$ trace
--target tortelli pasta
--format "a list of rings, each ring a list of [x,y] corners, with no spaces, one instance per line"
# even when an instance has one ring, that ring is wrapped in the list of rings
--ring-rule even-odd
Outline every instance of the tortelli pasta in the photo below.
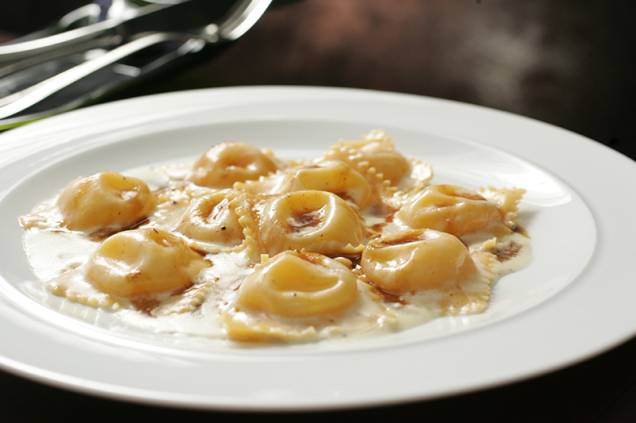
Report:
[[[106,293],[127,298],[146,297],[157,294],[174,292],[189,288],[202,269],[210,265],[202,257],[189,248],[184,240],[162,229],[149,227],[141,229],[120,232],[107,238],[90,257],[86,265],[85,276],[96,288]]]
[[[137,178],[129,177],[113,172],[104,172],[84,178],[78,179],[67,186],[58,197],[57,204],[62,215],[64,225],[70,229],[84,231],[112,230],[116,231],[134,224],[147,217],[152,211],[155,204],[153,196],[145,183]]]
[[[506,273],[528,264],[530,240],[516,219],[523,188],[471,188],[448,184],[432,184],[432,167],[420,160],[403,156],[387,133],[376,129],[359,139],[338,141],[316,160],[282,160],[268,150],[237,142],[224,142],[213,146],[193,163],[147,166],[124,174],[105,172],[77,180],[21,218],[28,257],[44,262],[61,256],[36,248],[47,235],[73,258],[59,267],[55,276],[45,281],[51,292],[72,302],[104,308],[130,326],[141,325],[156,332],[172,332],[228,339],[237,342],[302,342],[396,331],[422,323],[434,317],[481,312],[487,307],[494,282]]]
[[[453,290],[472,277],[478,272],[467,247],[457,238],[449,234],[430,229],[424,230],[410,230],[372,239],[367,245],[362,254],[361,263],[361,270],[371,283],[390,293],[398,294],[414,293],[425,290]]]
[[[231,245],[239,244],[243,238],[243,231],[238,219],[235,202],[237,196],[230,190],[220,190],[211,193],[207,193],[192,201],[180,220],[177,231],[189,238],[194,240]]]
[[[234,142],[228,142],[214,146],[200,157],[194,164],[189,179],[198,185],[214,188],[230,188],[236,182],[256,179],[274,172],[279,168],[274,159],[267,152],[246,144]]]
[[[339,262],[317,253],[290,251],[284,251],[262,264],[255,266],[254,272],[245,279],[238,292],[236,308],[253,312],[263,312],[273,316],[279,316],[293,318],[337,315],[350,308],[357,298],[357,284],[356,277],[349,268]]]
[[[396,220],[411,228],[429,228],[447,232],[459,236],[478,231],[503,221],[504,213],[494,202],[487,201],[484,197],[477,193],[454,185],[431,185],[414,194],[411,199],[410,197],[396,214]]]
[[[329,255],[340,255],[355,251],[357,247],[361,245],[365,238],[365,227],[361,216],[352,204],[329,192],[313,190],[309,191],[298,191],[278,196],[265,200],[259,217],[260,227],[260,237],[263,249],[272,255],[285,250],[299,250],[304,249]]]
[[[411,165],[407,159],[395,149],[394,142],[387,134],[382,131],[372,131],[363,138],[358,140],[347,140],[339,141],[328,150],[325,158],[342,160],[353,166],[365,169],[374,169],[376,174],[396,185],[405,177],[406,177],[411,169]]]
[[[328,160],[306,165],[290,169],[285,178],[284,182],[277,193],[283,193],[306,190],[314,190],[330,192],[335,194],[344,199],[352,202],[359,207],[362,208],[369,206],[373,198],[374,191],[367,179],[347,163],[339,160]]]

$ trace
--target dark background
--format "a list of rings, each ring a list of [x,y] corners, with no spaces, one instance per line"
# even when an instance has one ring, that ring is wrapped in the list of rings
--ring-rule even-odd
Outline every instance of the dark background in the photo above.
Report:
[[[358,87],[421,94],[479,104],[536,118],[582,134],[636,158],[636,117],[631,102],[636,92],[636,1],[625,0],[301,0],[269,12],[245,37],[225,52],[200,65],[169,74],[126,91],[115,99],[176,90],[233,85],[292,84]],[[632,341],[590,361],[543,377],[497,389],[430,402],[347,412],[349,418],[381,417],[386,418],[484,419],[520,421],[560,421],[593,422],[636,421],[636,341]],[[4,415],[29,417],[110,416],[217,418],[221,415],[209,415],[113,402],[60,391],[0,373],[0,400]],[[65,12],[86,2],[79,0],[2,0],[0,7],[0,41],[39,28]],[[618,184],[630,195],[636,194],[633,182]],[[316,419],[329,419],[331,415],[313,414]],[[300,417],[287,414],[281,418],[296,419]]]

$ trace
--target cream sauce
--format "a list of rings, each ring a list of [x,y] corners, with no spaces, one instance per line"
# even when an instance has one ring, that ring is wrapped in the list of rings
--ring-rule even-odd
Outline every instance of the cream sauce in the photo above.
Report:
[[[25,251],[36,276],[42,281],[41,289],[81,304],[106,310],[119,325],[156,333],[176,333],[222,339],[226,337],[222,314],[229,312],[241,282],[253,269],[246,253],[239,250],[216,252],[222,245],[201,246],[188,241],[195,249],[207,251],[206,259],[212,261],[212,266],[202,271],[189,289],[182,293],[155,298],[158,303],[146,310],[124,299],[114,298],[95,289],[84,277],[85,264],[101,242],[81,233],[60,228],[61,217],[55,206],[55,198],[43,202],[20,221],[25,229],[23,241]],[[359,281],[359,300],[346,314],[332,320],[306,320],[277,318],[278,324],[290,331],[302,331],[312,326],[312,339],[359,336],[403,330],[448,313],[448,309],[440,305],[444,301],[445,293],[431,291],[402,297],[392,301],[364,282]],[[471,299],[464,309],[457,309],[452,314],[465,314],[483,311],[487,305],[493,283],[502,276],[527,266],[530,260],[530,240],[523,235],[511,232],[497,237],[489,231],[463,237],[480,271],[478,276],[467,282],[464,290]],[[133,169],[125,174],[144,180],[162,199],[156,210],[143,225],[155,225],[173,232],[192,198],[205,190],[184,181],[190,167],[189,163],[170,163]],[[387,233],[400,229],[380,214],[366,211],[363,215],[368,226],[383,226],[382,232]],[[428,180],[433,176],[429,166],[417,162],[410,180]],[[249,320],[256,316],[237,316]]]

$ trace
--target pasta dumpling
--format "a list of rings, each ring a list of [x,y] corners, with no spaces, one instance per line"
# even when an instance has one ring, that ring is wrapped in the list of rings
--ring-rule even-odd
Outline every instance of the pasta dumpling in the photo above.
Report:
[[[289,249],[303,249],[328,255],[349,254],[365,240],[366,230],[359,214],[351,205],[334,194],[323,191],[306,190],[308,191],[297,191],[275,197],[267,201],[262,212],[260,226],[260,237],[265,250],[271,255]]]
[[[106,239],[92,255],[89,259],[85,271],[85,278],[100,291],[119,297],[132,298],[178,291],[190,287],[200,271],[210,264],[189,248],[182,239],[164,230],[155,228],[144,228],[121,232]]]
[[[310,165],[300,167],[289,172],[285,182],[280,191],[282,193],[303,190],[317,190],[330,192],[335,194],[344,199],[352,202],[361,208],[367,207],[371,202],[373,192],[371,186],[366,178],[346,163],[338,160],[332,160],[328,161],[323,161]]]
[[[398,295],[426,290],[441,289],[451,290],[464,281],[468,280],[476,274],[477,268],[471,257],[467,248],[458,238],[449,234],[432,230],[409,230],[392,234],[388,236],[371,240],[363,251],[360,265],[363,273],[374,285],[387,292]]]
[[[319,317],[339,314],[351,307],[358,297],[357,279],[350,269],[339,262],[322,255],[313,253],[286,251],[257,266],[252,274],[244,280],[239,290],[235,305],[240,310],[265,313],[271,315],[292,318]]]
[[[408,175],[411,169],[411,164],[405,157],[396,150],[393,141],[387,134],[382,131],[370,131],[363,139],[357,140],[350,140],[340,141],[331,147],[324,158],[331,160],[341,160],[355,166],[359,166],[364,162],[368,163],[369,167],[374,168],[377,172],[382,174],[383,178],[390,181],[392,185],[397,185],[404,177]]]
[[[63,224],[70,229],[88,232],[92,232],[105,229],[119,229],[131,226],[145,218],[153,211],[156,202],[147,185],[139,179],[122,175],[114,172],[104,172],[76,180],[67,186],[58,197],[57,206],[63,217]]]
[[[207,242],[216,242],[226,244],[237,244],[241,242],[243,238],[242,228],[232,202],[234,196],[229,189],[206,194],[194,200],[185,212],[180,221],[177,230],[190,238],[200,241]]]
[[[430,185],[414,195],[395,215],[396,221],[411,228],[428,228],[446,232],[458,236],[484,229],[494,223],[503,221],[504,216],[495,203],[488,201],[478,193],[453,185]]]
[[[487,310],[496,280],[529,264],[533,258],[526,223],[534,227],[546,219],[528,220],[540,207],[528,214],[522,208],[523,188],[487,186],[473,192],[455,185],[433,185],[433,167],[416,157],[402,156],[386,132],[375,130],[359,139],[336,142],[323,156],[277,159],[270,150],[234,142],[217,145],[193,160],[184,162],[148,163],[125,172],[146,181],[107,171],[72,182],[60,193],[52,193],[18,220],[24,230],[22,244],[34,274],[42,283],[27,286],[34,296],[49,304],[49,293],[62,299],[63,311],[92,321],[106,309],[117,326],[134,334],[144,331],[171,336],[203,337],[211,342],[307,342],[353,338],[404,330],[442,316],[462,316]],[[447,170],[479,185],[467,163],[463,174]],[[442,161],[451,166],[451,155]]]
[[[201,156],[194,164],[190,174],[189,179],[197,185],[215,188],[231,188],[235,182],[254,180],[278,170],[277,162],[271,155],[253,146],[236,142],[227,142],[216,145]]]

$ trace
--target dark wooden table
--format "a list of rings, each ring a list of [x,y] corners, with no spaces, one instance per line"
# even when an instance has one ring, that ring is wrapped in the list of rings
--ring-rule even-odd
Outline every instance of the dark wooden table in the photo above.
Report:
[[[247,36],[230,49],[202,65],[166,76],[120,94],[120,98],[175,90],[232,85],[295,84],[359,87],[435,96],[479,104],[530,116],[580,133],[636,158],[636,114],[631,102],[636,93],[635,28],[636,5],[630,0],[533,0],[304,0],[270,12]],[[593,359],[542,377],[486,391],[439,400],[404,405],[334,413],[314,413],[303,418],[361,417],[474,420],[605,422],[636,421],[636,339]],[[216,419],[227,415],[156,408],[104,400],[47,387],[0,372],[0,395],[3,415],[35,419],[79,417],[87,418],[160,417]],[[52,2],[24,0],[0,7],[0,33],[11,34],[29,30],[83,1],[69,0]],[[633,184],[622,182],[615,187],[628,195],[636,194]],[[289,414],[279,418],[299,419]]]

